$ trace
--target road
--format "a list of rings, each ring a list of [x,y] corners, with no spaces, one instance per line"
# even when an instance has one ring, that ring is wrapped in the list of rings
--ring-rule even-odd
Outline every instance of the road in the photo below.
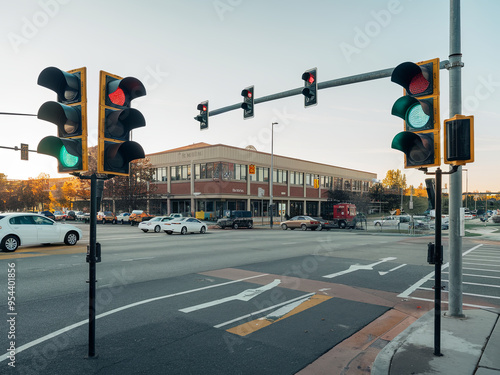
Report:
[[[394,311],[402,311],[414,319],[433,307],[433,266],[426,264],[428,237],[403,237],[391,235],[367,235],[358,231],[307,232],[257,229],[249,230],[213,230],[205,234],[167,236],[163,233],[143,233],[136,228],[118,225],[98,225],[98,240],[102,246],[102,262],[97,264],[98,291],[97,296],[96,348],[99,358],[94,361],[80,361],[88,351],[88,265],[85,261],[86,245],[84,241],[75,247],[57,246],[21,248],[14,253],[0,253],[0,278],[7,280],[8,265],[15,264],[16,306],[16,370],[20,373],[82,373],[140,373],[295,374],[333,348],[340,347],[368,327]],[[497,245],[464,239],[464,302],[472,306],[498,306],[500,297],[499,265],[500,251]],[[3,344],[8,346],[7,333],[9,328],[4,318],[0,327]],[[7,314],[7,290],[2,290],[0,307]],[[339,362],[339,366],[353,365],[351,358]],[[8,359],[0,357],[0,369],[7,365]],[[446,280],[442,299],[446,300]],[[81,225],[87,233],[89,226]]]

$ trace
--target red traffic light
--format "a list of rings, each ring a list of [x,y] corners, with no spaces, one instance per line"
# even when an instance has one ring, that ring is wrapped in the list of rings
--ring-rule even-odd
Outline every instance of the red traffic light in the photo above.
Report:
[[[399,65],[394,69],[391,75],[391,80],[401,86],[407,91],[407,95],[417,97],[431,95],[439,95],[439,59],[435,59],[416,64],[412,62],[406,62]]]
[[[312,85],[315,81],[315,75],[309,72],[305,72],[302,76],[302,79]]]
[[[199,104],[197,107],[198,110],[203,111],[207,111],[207,106],[203,104]]]
[[[125,105],[125,101],[126,99],[124,91],[120,88],[119,87],[113,92],[108,94],[108,97],[111,102],[116,105],[123,106]]]
[[[252,98],[253,95],[251,91],[246,89],[244,91],[243,89],[241,95],[248,98]]]

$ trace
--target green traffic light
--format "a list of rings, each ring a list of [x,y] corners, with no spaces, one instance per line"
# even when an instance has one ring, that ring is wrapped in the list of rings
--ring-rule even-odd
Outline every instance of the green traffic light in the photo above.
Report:
[[[59,155],[59,160],[62,165],[63,166],[67,168],[72,168],[76,166],[79,162],[79,157],[71,154],[67,151],[66,147],[64,145],[60,148]]]
[[[420,130],[425,128],[429,121],[430,116],[425,113],[420,103],[416,103],[409,108],[406,112],[405,118],[407,122],[412,128],[416,130]]]
[[[434,128],[434,119],[433,115],[434,103],[434,98],[424,98],[418,99],[408,96],[403,96],[396,101],[393,106],[391,112],[392,114],[401,118],[406,122],[406,131],[416,131],[429,130]]]

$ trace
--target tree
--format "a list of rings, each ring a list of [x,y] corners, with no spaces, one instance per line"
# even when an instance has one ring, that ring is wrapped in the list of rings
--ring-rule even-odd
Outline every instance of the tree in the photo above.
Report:
[[[387,171],[386,177],[383,179],[382,183],[384,187],[391,189],[405,189],[407,188],[406,181],[406,176],[398,169],[396,170],[391,170]]]
[[[414,194],[412,194],[416,197],[427,197],[427,192],[426,187],[423,186],[423,183],[419,183],[421,184],[416,188],[415,188],[412,186],[409,187],[413,189],[414,189]]]
[[[156,185],[152,184],[154,168],[153,169],[149,157],[143,159],[135,160],[130,163],[130,171],[129,176],[117,176],[105,182],[105,186],[103,198],[114,199],[119,201],[121,209],[126,210],[130,212],[134,209],[146,209],[147,201],[156,191]]]

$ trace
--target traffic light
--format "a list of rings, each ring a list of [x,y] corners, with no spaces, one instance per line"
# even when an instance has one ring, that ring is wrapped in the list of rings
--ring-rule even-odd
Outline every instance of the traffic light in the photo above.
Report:
[[[241,94],[243,97],[243,102],[240,107],[244,109],[243,115],[244,119],[250,118],[254,117],[254,86],[250,86],[242,90]]]
[[[200,122],[200,130],[203,130],[208,129],[209,109],[209,104],[208,100],[198,104],[197,108],[200,112],[199,115],[194,118],[196,120]]]
[[[456,115],[452,118],[444,121],[444,164],[461,165],[474,162],[474,117],[472,116]]]
[[[304,80],[304,88],[301,93],[304,95],[304,107],[312,106],[317,104],[317,88],[318,84],[317,79],[317,68],[313,68],[304,72],[302,76],[302,80]]]
[[[439,83],[439,59],[434,59],[416,63],[406,62],[399,65],[392,71],[391,80],[404,88],[404,96],[399,98],[393,105],[391,113],[404,120],[404,131],[399,133],[394,137],[391,147],[405,153],[405,168],[420,168],[440,165],[440,136]]]
[[[130,132],[134,129],[146,126],[145,119],[141,112],[130,107],[132,99],[146,95],[145,87],[137,78],[131,77],[122,78],[116,75],[101,71],[100,76],[99,115],[98,169],[98,173],[118,175],[129,175],[129,162],[138,159],[145,158],[143,147],[138,143],[130,140]]]
[[[58,161],[58,173],[68,173],[85,172],[88,168],[87,133],[87,119],[86,68],[63,71],[54,67],[48,67],[41,72],[38,78],[38,85],[51,89],[57,94],[57,102],[51,101],[45,103],[39,108],[37,118],[54,123],[58,128],[58,136],[47,136],[40,141],[37,148],[37,152],[55,157]]]

